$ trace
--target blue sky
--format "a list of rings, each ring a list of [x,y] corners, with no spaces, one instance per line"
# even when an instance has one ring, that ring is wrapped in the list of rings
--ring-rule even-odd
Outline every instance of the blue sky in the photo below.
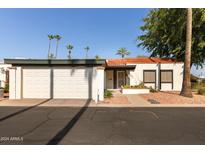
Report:
[[[146,16],[148,9],[0,9],[0,43],[1,41],[0,52],[3,53],[0,58],[9,57],[44,58],[46,58],[48,47],[48,43],[47,34],[59,34],[63,37],[59,45],[59,54],[58,58],[66,58],[67,56],[66,44],[70,43],[74,45],[73,58],[85,58],[84,46],[90,46],[89,58],[99,55],[104,58],[118,57],[116,54],[117,49],[121,47],[126,47],[132,54],[129,56],[144,55],[144,51],[136,47],[136,43],[135,40],[140,33],[139,27],[143,24],[142,18]],[[55,42],[52,43],[55,47]]]
[[[47,58],[48,42],[47,34],[60,34],[62,38],[59,45],[58,58],[67,58],[66,44],[74,44],[74,49],[72,53],[72,58],[85,58],[85,54],[84,47],[90,46],[90,50],[88,56],[92,59],[96,54],[103,58],[117,58],[116,51],[121,47],[126,47],[131,53],[130,57],[134,57],[138,55],[148,55],[148,53],[137,47],[136,38],[142,33],[139,27],[144,24],[142,20],[149,11],[149,9],[0,9],[0,55],[0,59],[7,58],[23,57],[26,58]],[[196,71],[193,67],[194,74],[200,74],[200,71]],[[51,50],[55,51],[55,41]]]

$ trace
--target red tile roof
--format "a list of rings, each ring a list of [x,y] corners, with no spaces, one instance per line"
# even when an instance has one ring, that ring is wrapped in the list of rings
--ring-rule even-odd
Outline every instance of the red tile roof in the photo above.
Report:
[[[152,58],[148,57],[141,57],[137,58],[133,58],[117,59],[113,59],[107,60],[107,65],[110,66],[121,65],[132,64],[147,63],[178,63],[179,61],[173,59],[167,58],[162,58],[150,57]]]

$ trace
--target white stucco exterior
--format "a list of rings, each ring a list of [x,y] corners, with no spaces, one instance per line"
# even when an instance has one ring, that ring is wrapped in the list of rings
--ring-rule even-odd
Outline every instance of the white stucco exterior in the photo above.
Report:
[[[183,63],[131,63],[124,65],[124,64],[116,68],[107,68],[105,65],[99,64],[96,65],[88,64],[89,61],[85,61],[85,63],[80,65],[75,65],[75,66],[66,64],[68,60],[64,61],[59,61],[57,65],[51,64],[45,64],[43,62],[47,62],[47,60],[42,61],[40,60],[37,61],[43,63],[41,66],[33,60],[33,65],[30,64],[30,60],[27,60],[27,65],[24,64],[20,65],[9,65],[9,98],[12,99],[35,98],[43,98],[66,99],[86,99],[90,98],[96,101],[96,102],[104,100],[104,89],[120,89],[122,85],[128,84],[133,86],[138,85],[142,82],[144,82],[144,71],[155,71],[155,79],[154,83],[144,83],[148,87],[152,87],[159,90],[166,91],[180,91],[182,86],[183,76]],[[164,75],[164,83],[160,83],[160,72],[165,70],[169,70],[168,77],[172,77],[167,80],[167,74]],[[154,80],[149,78],[149,74],[147,80]],[[19,60],[20,62],[24,62],[23,60]],[[65,63],[65,65],[60,63]],[[55,59],[53,62],[55,63]]]
[[[173,72],[173,87],[172,89],[172,84],[168,83],[161,83],[161,90],[164,91],[168,91],[172,90],[176,91],[180,91],[182,86],[183,76],[183,63],[169,63],[163,64],[163,63],[159,65],[160,64],[153,63],[155,64],[127,64],[130,65],[136,65],[136,69],[135,67],[134,71],[130,71],[130,76],[129,74],[130,80],[130,85],[137,85],[143,82],[143,71],[146,70],[156,70],[156,89],[159,89],[159,69],[162,70],[172,70]],[[144,84],[148,87],[153,86],[151,87],[155,88],[155,84],[151,83],[146,83],[148,84]]]
[[[21,67],[11,67],[9,70],[9,99],[21,99]]]
[[[156,70],[156,74],[157,74],[158,70],[158,64],[129,64],[132,65],[136,65],[135,69],[133,70],[135,71],[130,71],[130,76],[129,74],[130,80],[130,85],[137,85],[141,83],[142,81],[143,83],[143,71],[146,70]],[[155,84],[151,83],[147,84],[144,84],[148,87],[150,87],[150,86],[154,88],[155,88]],[[158,81],[158,75],[156,75],[156,80]],[[156,85],[156,88],[158,88],[158,85]]]
[[[124,88],[120,91],[122,91],[122,94],[146,94],[150,92],[150,90],[148,89],[128,89]]]
[[[173,90],[176,91],[181,91],[183,79],[183,70],[184,64],[182,63],[171,63],[169,64],[161,64],[161,70],[173,70]],[[162,90],[169,90],[170,88],[170,84],[163,83],[161,87]]]
[[[96,101],[103,101],[104,97],[104,69],[96,67],[69,67],[61,66],[55,67],[27,66],[25,67],[14,67],[10,68],[10,92],[9,99],[34,98],[53,98],[60,99],[65,98],[84,99],[91,98]]]

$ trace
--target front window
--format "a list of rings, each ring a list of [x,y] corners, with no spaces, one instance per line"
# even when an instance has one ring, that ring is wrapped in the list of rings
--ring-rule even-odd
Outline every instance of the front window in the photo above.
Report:
[[[173,79],[173,71],[171,70],[161,70],[161,83],[172,83]]]
[[[154,70],[144,70],[144,83],[155,83],[156,81],[156,71]]]

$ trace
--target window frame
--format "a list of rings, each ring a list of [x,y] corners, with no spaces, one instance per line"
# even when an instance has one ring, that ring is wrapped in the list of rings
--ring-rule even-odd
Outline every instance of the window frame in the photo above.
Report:
[[[174,78],[173,74],[173,70],[169,70],[171,69],[167,70],[160,70],[160,88],[162,84],[165,83],[166,84],[167,83],[171,83],[172,85],[172,90],[173,88],[173,78]],[[162,72],[171,72],[172,76],[171,74],[171,82],[162,82]]]
[[[156,89],[156,85],[157,77],[156,70],[155,69],[151,70],[145,70],[147,69],[143,70],[143,83],[146,83],[144,84],[149,83],[147,84],[152,83],[156,84],[155,85],[155,89]],[[145,82],[145,72],[154,72],[155,74],[155,81],[153,82]]]

